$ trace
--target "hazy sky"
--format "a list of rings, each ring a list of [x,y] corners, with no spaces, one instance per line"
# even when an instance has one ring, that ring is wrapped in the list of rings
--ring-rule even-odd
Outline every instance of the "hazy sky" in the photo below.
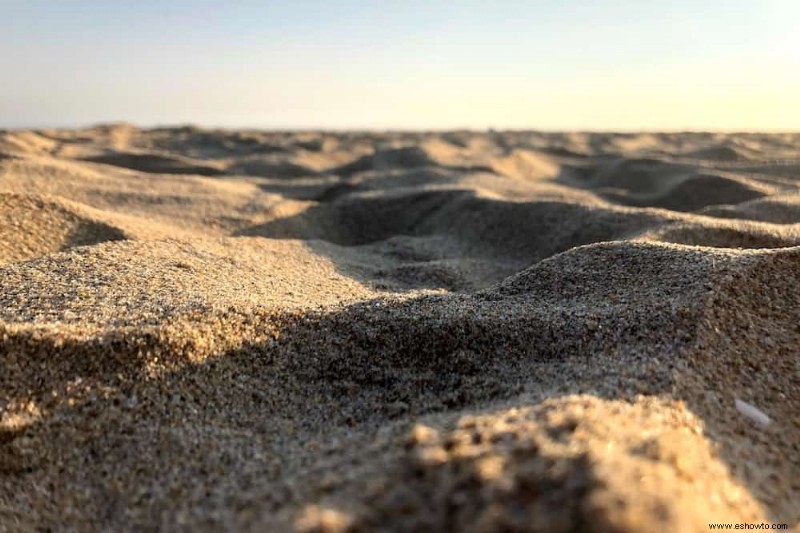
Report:
[[[0,128],[83,125],[120,119],[143,125],[186,123],[267,128],[449,128],[628,129],[800,129],[800,1],[796,0],[594,0],[462,1],[454,0],[292,1],[0,0]]]

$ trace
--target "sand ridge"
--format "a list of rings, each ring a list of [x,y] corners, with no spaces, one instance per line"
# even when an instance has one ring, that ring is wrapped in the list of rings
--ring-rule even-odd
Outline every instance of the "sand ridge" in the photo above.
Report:
[[[709,522],[772,521],[796,525],[800,517],[800,276],[800,134],[449,132],[276,132],[212,130],[194,127],[143,130],[124,123],[81,129],[0,132],[0,446],[0,530],[79,529],[93,530],[392,531],[571,531],[706,530]],[[768,428],[758,428],[735,410],[735,399],[751,402],[771,418]]]

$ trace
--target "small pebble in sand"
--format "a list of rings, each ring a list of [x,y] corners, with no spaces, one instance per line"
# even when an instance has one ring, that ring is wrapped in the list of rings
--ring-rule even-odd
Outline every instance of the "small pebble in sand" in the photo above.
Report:
[[[766,428],[770,423],[770,419],[764,412],[752,405],[737,398],[735,401],[735,406],[738,411],[756,425],[762,428]]]

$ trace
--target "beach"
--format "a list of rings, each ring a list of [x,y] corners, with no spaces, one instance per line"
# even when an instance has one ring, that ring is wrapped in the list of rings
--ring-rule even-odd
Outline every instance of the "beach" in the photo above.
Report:
[[[8,130],[0,137],[0,530],[175,531],[707,531],[709,523],[776,523],[796,526],[800,520],[800,133],[612,133],[505,131],[400,132],[223,130],[190,126],[143,129],[120,123],[81,129]]]

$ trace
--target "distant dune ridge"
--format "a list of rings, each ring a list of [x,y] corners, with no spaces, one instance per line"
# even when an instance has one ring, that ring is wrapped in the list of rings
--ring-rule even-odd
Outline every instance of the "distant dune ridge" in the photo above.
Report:
[[[706,531],[710,522],[800,522],[800,134],[447,132],[421,133],[219,131],[190,127],[141,130],[124,123],[83,130],[0,131],[0,531],[54,530],[279,531]]]

